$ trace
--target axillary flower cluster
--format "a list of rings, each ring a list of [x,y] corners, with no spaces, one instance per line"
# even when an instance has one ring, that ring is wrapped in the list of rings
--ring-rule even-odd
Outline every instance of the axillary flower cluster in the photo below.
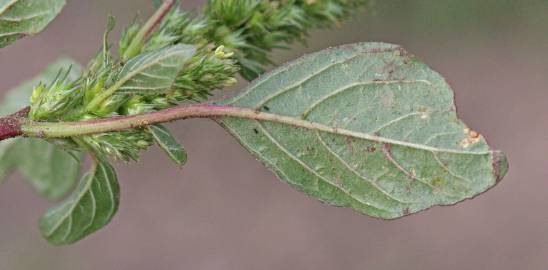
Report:
[[[35,87],[31,97],[31,107],[28,117],[36,121],[80,121],[129,115],[161,110],[186,102],[194,102],[206,100],[214,90],[235,84],[238,71],[247,80],[253,79],[263,72],[266,66],[272,63],[268,56],[270,51],[295,41],[302,41],[309,29],[317,27],[328,27],[336,24],[358,6],[365,4],[365,0],[287,0],[269,1],[247,0],[210,0],[201,15],[183,11],[172,0],[158,6],[158,12],[148,21],[143,23],[136,19],[124,31],[118,43],[118,56],[114,57],[107,37],[114,26],[114,20],[110,17],[101,49],[77,79],[69,78],[70,67],[60,71],[56,79],[46,84],[42,83]],[[113,132],[50,140],[70,150],[87,150],[97,157],[107,156],[122,161],[137,160],[140,152],[155,143],[153,131],[149,126]],[[170,136],[166,128],[161,129]]]

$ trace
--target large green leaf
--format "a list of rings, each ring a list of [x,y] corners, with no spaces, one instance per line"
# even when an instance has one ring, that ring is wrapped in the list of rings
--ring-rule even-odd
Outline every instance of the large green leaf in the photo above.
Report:
[[[93,168],[83,177],[77,189],[68,199],[57,206],[48,210],[40,219],[40,228],[43,235],[50,243],[58,245],[69,244],[79,240],[103,227],[110,221],[117,211],[119,202],[119,187],[116,174],[113,168],[107,161],[98,159],[94,164]]]
[[[0,0],[0,48],[7,46],[23,36],[36,34],[41,31],[54,19],[64,6],[66,2],[65,0]]]
[[[475,196],[495,185],[507,171],[506,157],[500,152],[490,150],[483,137],[470,129],[457,118],[452,90],[441,76],[399,46],[380,43],[363,43],[329,49],[303,57],[268,74],[256,81],[242,94],[223,103],[236,107],[255,108],[257,112],[253,119],[222,118],[218,121],[246,147],[282,179],[298,189],[330,204],[349,207],[371,216],[390,219],[417,212],[435,205],[449,205]]]
[[[57,200],[65,196],[74,186],[80,174],[80,167],[83,153],[76,153],[71,155],[64,150],[57,146],[39,139],[29,139],[21,139],[17,144],[15,148],[18,153],[18,159],[17,164],[25,179],[41,194],[45,197],[51,200]]]
[[[64,196],[74,185],[78,177],[80,169],[80,160],[81,154],[77,154],[72,156],[58,147],[43,140],[31,138],[15,138],[0,142],[0,181],[2,181],[9,173],[18,168],[22,171],[25,178],[38,192],[47,198],[52,200],[56,200]],[[0,107],[0,114],[10,114],[29,105],[27,104],[33,87],[40,82],[48,83],[53,80],[61,68],[67,68],[72,65],[71,73],[68,75],[73,79],[77,78],[80,71],[79,65],[71,59],[60,59],[48,67],[37,77],[24,83],[7,93],[3,103]]]
[[[120,72],[118,83],[122,85],[118,88],[118,92],[123,93],[141,93],[148,94],[161,93],[170,89],[176,77],[183,67],[185,62],[190,59],[195,52],[195,47],[190,45],[185,45],[179,44],[142,54],[129,60]]]
[[[152,125],[147,127],[153,136],[155,141],[166,153],[174,162],[181,166],[185,164],[187,160],[187,154],[182,146],[165,126],[161,125]]]

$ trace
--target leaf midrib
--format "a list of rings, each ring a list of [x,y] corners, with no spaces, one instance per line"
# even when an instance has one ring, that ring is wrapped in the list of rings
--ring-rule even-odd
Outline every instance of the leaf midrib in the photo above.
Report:
[[[474,155],[484,155],[492,153],[492,151],[483,151],[479,152],[467,151],[462,151],[451,149],[440,148],[408,142],[392,139],[363,132],[358,132],[347,129],[332,127],[319,123],[296,118],[297,117],[286,116],[277,114],[262,112],[257,112],[257,111],[245,108],[239,108],[243,113],[231,115],[226,115],[223,117],[231,117],[245,119],[268,121],[293,126],[299,128],[303,128],[311,130],[315,130],[339,135],[352,137],[354,138],[367,140],[379,143],[384,143],[433,152],[437,152],[453,154]]]

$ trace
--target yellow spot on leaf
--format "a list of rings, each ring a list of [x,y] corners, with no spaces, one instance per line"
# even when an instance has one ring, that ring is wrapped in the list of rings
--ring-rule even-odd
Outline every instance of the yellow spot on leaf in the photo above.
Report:
[[[468,128],[465,128],[463,131],[466,137],[462,140],[459,143],[461,147],[466,148],[467,148],[474,144],[479,142],[481,138],[481,135],[475,131],[472,130]]]

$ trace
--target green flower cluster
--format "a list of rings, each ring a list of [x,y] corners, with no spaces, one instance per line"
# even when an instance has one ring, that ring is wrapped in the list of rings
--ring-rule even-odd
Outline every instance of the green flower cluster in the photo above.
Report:
[[[304,41],[308,31],[313,28],[325,28],[338,25],[340,20],[347,18],[349,14],[367,3],[369,0],[272,0],[268,1],[254,0],[210,0],[204,12],[210,30],[207,33],[207,38],[218,44],[222,44],[236,52],[237,58],[241,66],[241,75],[248,80],[255,78],[263,72],[265,66],[272,63],[268,55],[272,49],[281,48],[295,41]]]
[[[55,79],[48,85],[41,83],[35,87],[30,98],[31,108],[29,112],[29,117],[32,119],[36,119],[53,120],[61,118],[67,111],[76,106],[82,96],[82,91],[77,87],[77,83],[72,81],[68,80],[68,75],[70,72],[70,68],[65,72],[62,70],[59,71]]]
[[[147,46],[153,48],[178,43],[195,44],[199,46],[207,46],[207,44],[215,44],[222,45],[234,52],[244,78],[250,80],[263,73],[266,65],[273,64],[268,55],[273,49],[284,48],[291,43],[297,41],[303,42],[310,29],[317,28],[327,28],[340,24],[340,20],[347,18],[351,12],[367,4],[370,0],[209,0],[202,14],[198,16],[175,9],[168,15],[159,31],[156,31]]]
[[[251,79],[262,73],[266,65],[271,63],[267,54],[273,49],[295,41],[301,41],[309,29],[315,27],[327,27],[335,24],[358,6],[364,4],[367,0],[210,0],[206,6],[203,14],[197,16],[174,7],[163,18],[154,31],[148,32],[147,25],[135,20],[124,30],[119,42],[118,58],[112,55],[108,41],[108,35],[115,25],[113,19],[109,18],[101,51],[92,59],[78,80],[67,80],[67,72],[61,71],[55,80],[48,85],[40,84],[33,91],[29,116],[33,120],[56,121],[78,121],[137,114],[165,109],[184,102],[206,100],[214,90],[236,83],[235,75],[239,70],[244,78]],[[94,152],[99,156],[109,156],[115,159],[126,161],[139,159],[139,151],[151,146],[157,137],[150,128],[137,128],[124,131],[65,139],[64,145],[78,145]]]

